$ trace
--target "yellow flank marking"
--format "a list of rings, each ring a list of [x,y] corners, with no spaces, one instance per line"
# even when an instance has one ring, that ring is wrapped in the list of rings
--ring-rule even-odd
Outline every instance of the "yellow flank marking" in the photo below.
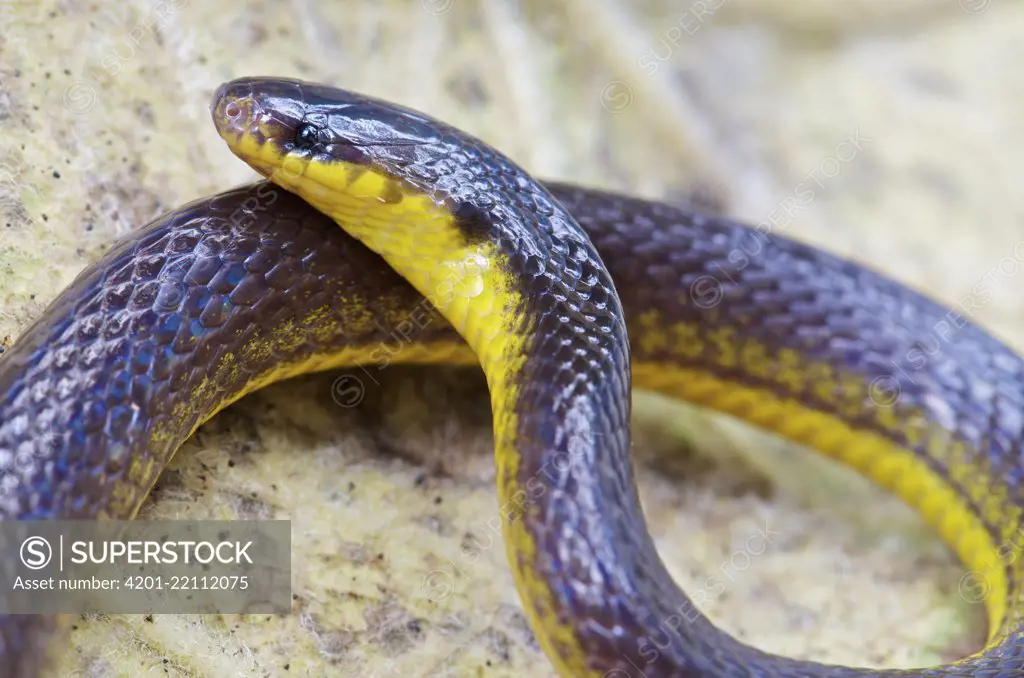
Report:
[[[682,368],[672,364],[633,363],[634,386],[655,391],[740,418],[844,463],[896,494],[918,511],[952,548],[970,572],[964,583],[983,592],[987,607],[990,643],[996,640],[1008,629],[999,630],[1005,615],[1009,587],[1006,574],[1007,559],[960,494],[928,466],[921,457],[878,434],[852,428],[838,419],[807,407],[796,401],[779,399],[776,395],[735,382],[722,380],[706,371]]]
[[[185,423],[194,413],[194,408],[218,392],[224,384],[234,383],[242,366],[251,363],[236,361],[234,355],[225,355],[223,359],[186,399],[177,403],[169,418],[153,430],[150,437],[150,448],[154,450],[166,449],[179,444],[218,413],[243,397],[274,383],[307,374],[353,366],[373,367],[386,358],[389,364],[439,364],[476,365],[476,357],[465,343],[457,341],[409,344],[394,354],[384,354],[379,343],[353,346],[332,354],[318,354],[297,362],[281,364],[254,376],[238,392],[226,393],[201,415],[199,421],[182,435],[187,428]],[[140,496],[133,492],[119,503],[115,501],[114,515],[122,515],[122,508],[133,517],[158,478],[160,469],[154,468],[154,460],[161,455],[155,455],[148,458],[145,465],[135,462],[128,475],[135,485],[147,488]],[[251,359],[274,350],[271,342],[258,340],[241,349]]]
[[[1007,565],[1024,570],[1024,529],[1021,510],[1010,502],[1002,482],[976,460],[984,456],[953,437],[952,433],[927,420],[923,412],[907,415],[905,409],[873,406],[868,384],[859,376],[839,373],[834,367],[809,361],[791,349],[772,351],[755,341],[737,336],[735,330],[703,332],[695,325],[665,321],[653,312],[635,319],[641,330],[637,344],[642,354],[652,350],[667,351],[666,363],[657,364],[633,358],[633,385],[728,414],[809,447],[851,467],[901,497],[925,519],[954,550],[968,571],[960,585],[970,588],[962,595],[986,601],[991,644],[1013,629],[1012,617],[1024,613],[1024,600],[1008,601]],[[728,367],[794,391],[809,383],[813,395],[836,407],[844,418],[860,416],[871,407],[878,433],[853,428],[837,417],[820,412],[796,400],[781,398],[771,390],[717,377],[715,371]],[[966,489],[967,497],[929,466],[923,454],[950,470],[950,477]],[[708,369],[684,368],[672,362],[672,358],[704,360]],[[907,448],[884,437],[883,432],[902,433],[909,439]],[[1001,526],[1000,543],[995,543],[984,523]],[[921,444],[924,454],[909,448]],[[970,506],[971,497],[978,506],[978,513]]]

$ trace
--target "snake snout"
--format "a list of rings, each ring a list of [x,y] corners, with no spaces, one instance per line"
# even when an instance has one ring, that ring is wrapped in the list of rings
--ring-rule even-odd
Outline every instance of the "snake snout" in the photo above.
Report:
[[[297,82],[284,79],[260,78],[241,78],[223,84],[215,91],[211,104],[211,113],[215,126],[222,137],[227,139],[244,135],[261,145],[269,141],[293,140],[296,130],[300,127],[307,112],[307,108],[300,97],[301,89]]]
[[[223,135],[227,133],[242,134],[248,131],[252,117],[251,101],[241,100],[227,95],[218,97],[211,108],[211,112],[218,131]]]

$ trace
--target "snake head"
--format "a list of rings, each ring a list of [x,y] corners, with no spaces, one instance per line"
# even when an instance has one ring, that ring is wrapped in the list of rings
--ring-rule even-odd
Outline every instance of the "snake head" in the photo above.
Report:
[[[355,183],[361,184],[355,197],[373,200],[398,200],[399,194],[413,187],[419,192],[434,192],[430,172],[410,170],[432,165],[441,157],[443,128],[440,124],[411,109],[344,90],[297,80],[277,78],[243,78],[223,84],[215,93],[211,109],[215,126],[232,151],[259,172],[287,189],[303,194],[325,186],[334,191],[343,186],[351,193]]]
[[[212,102],[212,117],[219,134],[237,156],[278,185],[297,194],[380,254],[452,260],[471,255],[481,241],[497,242],[499,221],[489,212],[517,203],[501,193],[515,190],[521,206],[526,190],[541,191],[527,175],[494,149],[440,121],[406,107],[332,87],[295,80],[263,77],[238,79],[219,87]]]
[[[487,211],[508,202],[499,193],[507,187],[532,185],[523,172],[483,143],[439,121],[405,107],[327,86],[276,78],[244,78],[219,87],[212,103],[212,116],[218,132],[235,154],[279,186],[297,194],[400,269],[428,296],[440,286],[437,276],[469,280],[471,289],[480,289],[477,272],[486,268],[481,248],[494,248],[498,223]]]
[[[498,280],[511,257],[529,258],[534,275],[562,255],[553,250],[569,248],[595,259],[592,248],[547,190],[504,155],[471,135],[409,108],[328,86],[276,78],[244,78],[220,86],[212,102],[212,116],[219,133],[236,155],[279,186],[297,194],[383,257],[436,305],[447,306],[455,290],[465,290],[465,295],[480,294],[492,277],[496,288],[508,285]],[[576,254],[564,267],[579,267]],[[572,240],[573,248],[554,243]]]

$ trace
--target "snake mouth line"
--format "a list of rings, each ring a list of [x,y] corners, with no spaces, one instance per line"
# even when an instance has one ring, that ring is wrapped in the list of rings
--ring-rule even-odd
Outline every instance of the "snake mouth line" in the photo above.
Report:
[[[334,204],[343,199],[364,200],[370,205],[400,203],[405,197],[426,195],[420,187],[406,178],[396,176],[364,162],[365,156],[354,156],[344,149],[414,148],[419,142],[408,140],[376,141],[340,141],[337,145],[309,150],[297,149],[292,140],[303,123],[267,110],[265,105],[252,95],[240,95],[227,85],[222,85],[216,93],[211,106],[211,114],[218,132],[233,153],[262,175],[283,187],[315,201]],[[364,181],[366,173],[372,173],[376,180],[372,185]],[[439,208],[446,206],[442,201],[434,201]]]

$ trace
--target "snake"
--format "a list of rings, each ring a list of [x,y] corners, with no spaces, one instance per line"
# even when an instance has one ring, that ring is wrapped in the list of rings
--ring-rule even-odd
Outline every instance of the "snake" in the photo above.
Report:
[[[205,421],[249,392],[298,375],[356,365],[439,364],[480,365],[491,397],[498,498],[507,558],[531,629],[558,674],[563,677],[702,678],[1024,677],[1024,360],[973,321],[970,308],[951,309],[868,267],[761,228],[651,200],[564,183],[541,182],[486,142],[417,110],[327,85],[270,77],[231,80],[214,93],[210,115],[223,142],[265,180],[185,204],[125,237],[74,279],[0,358],[0,520],[132,518],[175,452]],[[988,633],[983,649],[951,663],[916,669],[870,669],[797,660],[765,652],[722,632],[675,582],[656,550],[641,508],[630,451],[631,393],[635,386],[728,414],[855,468],[914,507],[964,563],[971,588],[986,605]],[[0,672],[15,678],[44,676],[62,642],[61,616],[0,614]]]

